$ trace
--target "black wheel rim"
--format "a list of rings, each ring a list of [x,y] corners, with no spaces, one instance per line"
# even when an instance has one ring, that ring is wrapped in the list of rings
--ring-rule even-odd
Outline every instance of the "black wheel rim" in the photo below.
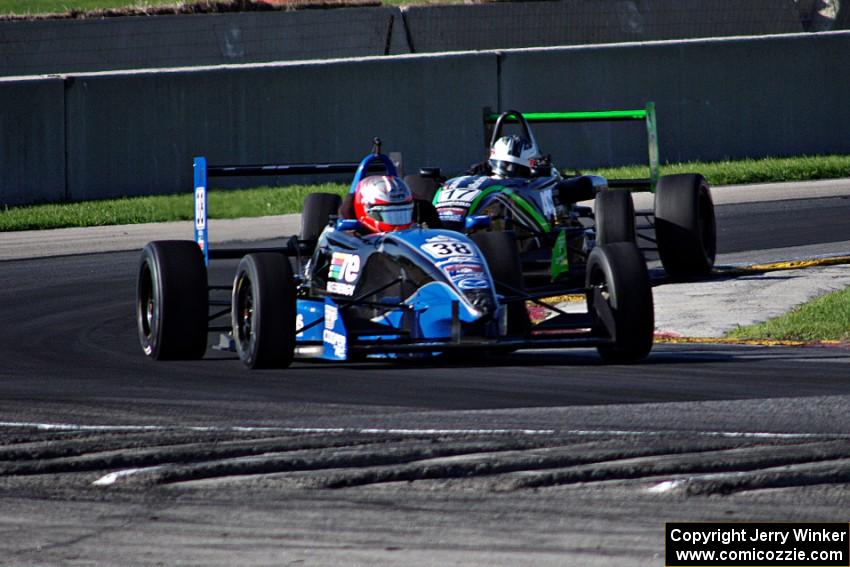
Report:
[[[246,346],[250,345],[254,338],[253,326],[254,316],[254,302],[253,291],[250,279],[244,275],[240,279],[237,285],[236,304],[236,330],[239,343]]]
[[[588,280],[590,289],[588,290],[587,297],[588,308],[593,317],[594,324],[593,331],[596,333],[607,333],[608,330],[600,314],[599,309],[598,302],[603,301],[610,304],[610,292],[608,288],[608,284],[604,270],[597,265],[592,267]]]
[[[151,343],[153,339],[153,334],[155,314],[155,303],[153,279],[149,265],[145,262],[140,275],[140,285],[137,309],[138,309],[137,315],[142,332],[147,342]]]

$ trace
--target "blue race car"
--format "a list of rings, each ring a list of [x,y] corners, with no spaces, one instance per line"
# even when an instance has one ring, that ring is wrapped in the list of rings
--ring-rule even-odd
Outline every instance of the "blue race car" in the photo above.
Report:
[[[466,221],[473,235],[433,227],[440,223],[430,202],[417,202],[379,146],[358,164],[308,164],[260,166],[207,166],[204,158],[195,158],[195,241],[154,241],[142,250],[137,289],[137,327],[144,354],[156,360],[201,358],[206,353],[209,332],[221,332],[248,368],[288,367],[296,356],[336,361],[437,355],[459,351],[509,352],[528,348],[595,347],[605,361],[634,362],[647,356],[652,346],[654,325],[652,293],[642,254],[632,242],[597,246],[589,256],[586,282],[566,292],[584,296],[588,309],[571,313],[545,303],[544,297],[523,292],[520,258],[504,231],[487,231],[489,219],[475,216]],[[206,193],[208,176],[332,173],[356,171],[347,198],[325,193],[310,194],[305,202],[300,238],[293,236],[280,248],[209,249]],[[208,285],[208,261],[221,258],[240,259],[232,285]],[[542,305],[554,315],[532,326],[526,305]],[[229,299],[210,299],[225,290]]]

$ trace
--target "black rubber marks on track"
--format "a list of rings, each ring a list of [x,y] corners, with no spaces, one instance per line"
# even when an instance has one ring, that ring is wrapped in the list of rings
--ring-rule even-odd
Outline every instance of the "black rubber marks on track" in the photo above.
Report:
[[[328,489],[387,486],[394,483],[431,489],[505,491],[596,483],[613,483],[658,493],[713,494],[781,487],[850,482],[850,438],[823,436],[748,436],[677,433],[584,433],[529,435],[513,433],[481,434],[400,434],[365,432],[296,433],[276,431],[203,430],[101,431],[46,431],[33,428],[0,429],[0,487],[52,486],[70,489],[111,490],[163,486],[187,489],[221,488],[246,489]]]

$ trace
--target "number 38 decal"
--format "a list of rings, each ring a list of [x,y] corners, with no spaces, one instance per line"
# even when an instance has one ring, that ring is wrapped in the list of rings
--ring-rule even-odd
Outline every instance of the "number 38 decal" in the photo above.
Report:
[[[475,254],[468,244],[460,241],[453,240],[451,241],[444,241],[432,242],[422,245],[422,249],[434,258],[442,258],[452,256],[474,256]]]

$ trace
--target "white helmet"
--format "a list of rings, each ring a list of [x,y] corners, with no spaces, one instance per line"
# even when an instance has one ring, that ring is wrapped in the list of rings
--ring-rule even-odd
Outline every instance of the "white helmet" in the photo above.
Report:
[[[540,157],[540,152],[534,140],[530,141],[518,135],[500,137],[491,147],[489,162],[494,175],[505,178],[514,177],[530,177],[535,163]]]

